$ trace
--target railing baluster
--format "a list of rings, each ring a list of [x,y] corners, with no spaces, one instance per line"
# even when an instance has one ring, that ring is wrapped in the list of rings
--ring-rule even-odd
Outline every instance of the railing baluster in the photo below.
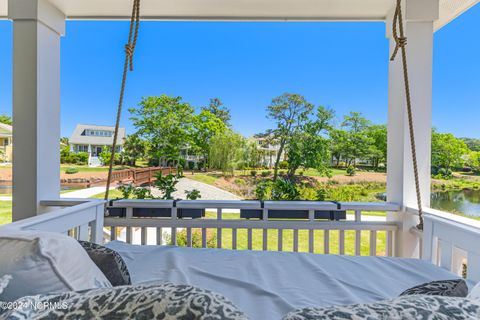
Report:
[[[146,245],[147,243],[147,229],[146,227],[142,227],[141,230],[141,243],[142,245]]]
[[[156,229],[156,241],[157,245],[162,245],[162,237],[163,239],[162,229],[163,228],[159,227],[157,228]]]
[[[171,245],[174,246],[178,245],[177,244],[177,228],[171,228],[172,231],[171,235],[172,241]]]
[[[314,231],[313,229],[309,229],[308,232],[308,247],[309,253],[313,253],[314,251]]]
[[[249,228],[247,230],[247,242],[248,250],[252,250],[252,230],[253,229]]]
[[[222,248],[222,230],[221,228],[217,228],[217,248]],[[222,210],[223,209],[219,208],[217,210],[217,220],[222,220]]]
[[[192,230],[191,228],[187,228],[187,245],[188,247],[192,247]]]
[[[127,227],[126,230],[126,242],[130,244],[132,244],[132,227]]]
[[[278,251],[283,251],[283,229],[278,229]]]
[[[206,228],[202,228],[202,248],[207,248],[207,230]]]
[[[339,253],[340,255],[344,255],[345,253],[345,234],[344,230],[339,230]]]
[[[110,229],[110,240],[113,241],[117,239],[116,232],[116,227],[112,226]]]
[[[298,252],[298,229],[294,229],[293,232],[293,250],[294,252]]]
[[[359,210],[357,210],[354,212],[355,216],[355,222],[361,222],[361,211]]]
[[[267,251],[268,249],[268,229],[263,229],[263,242],[262,240],[263,246],[263,251]]]
[[[235,250],[237,249],[237,228],[233,228],[232,231],[232,249]]]
[[[360,230],[356,230],[355,233],[355,254],[356,256],[360,256],[361,254],[361,232]]]
[[[376,256],[377,238],[377,233],[375,230],[371,230],[370,233],[370,256]]]
[[[329,230],[324,230],[324,254],[329,254],[330,246],[329,240],[330,236]]]

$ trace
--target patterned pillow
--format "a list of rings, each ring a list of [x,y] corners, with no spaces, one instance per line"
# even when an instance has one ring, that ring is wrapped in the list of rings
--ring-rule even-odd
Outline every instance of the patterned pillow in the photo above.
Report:
[[[170,283],[141,286],[123,286],[90,290],[79,292],[71,292],[55,295],[40,295],[21,298],[16,301],[17,309],[8,311],[4,316],[9,320],[44,319],[74,319],[78,320],[103,319],[141,319],[202,320],[212,319],[233,320],[248,320],[243,312],[239,311],[234,304],[221,295],[213,292],[188,285],[177,285]],[[42,308],[42,306],[54,306],[54,308]],[[31,306],[40,306],[36,308]]]
[[[450,280],[434,281],[427,283],[422,284],[408,289],[400,294],[400,296],[411,295],[436,295],[441,296],[462,297],[466,297],[468,294],[468,287],[466,283],[463,279],[456,279],[454,280]]]
[[[89,256],[97,266],[104,274],[113,286],[130,285],[131,281],[130,275],[127,267],[124,261],[120,255],[115,251],[106,247],[91,242],[83,241],[78,241],[86,251]]]
[[[414,296],[405,296],[390,300],[369,304],[360,304],[345,306],[335,306],[328,308],[307,308],[296,310],[284,316],[283,320],[367,320],[380,319],[425,320],[429,319],[442,320],[471,320],[480,319],[480,302],[464,298],[420,295]]]

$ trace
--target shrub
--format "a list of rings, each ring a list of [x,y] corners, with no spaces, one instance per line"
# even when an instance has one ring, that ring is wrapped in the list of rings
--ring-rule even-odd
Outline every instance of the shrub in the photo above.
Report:
[[[153,197],[150,190],[146,188],[142,187],[137,187],[133,189],[133,194],[136,199],[149,199],[153,198]]]
[[[200,198],[201,198],[201,194],[199,190],[195,189],[191,189],[193,190],[186,190],[185,192],[187,201],[188,200],[196,200]]]
[[[239,186],[245,186],[246,184],[245,180],[237,178],[234,181],[235,184]]]
[[[298,200],[300,196],[300,193],[297,188],[294,182],[291,181],[287,179],[278,179],[273,183],[272,187],[271,196],[272,200]]]
[[[88,152],[80,152],[76,154],[75,155],[75,163],[81,165],[86,165],[88,162],[89,156]]]
[[[271,171],[269,170],[265,170],[261,172],[261,176],[263,177],[267,177],[271,175]]]
[[[127,199],[129,199],[131,195],[132,195],[135,188],[133,184],[131,183],[127,184],[122,184],[118,186],[117,185],[117,190],[121,192],[122,194],[122,198]]]
[[[279,173],[279,175],[285,175],[286,171],[284,170],[280,170]]]
[[[279,163],[279,168],[282,169],[287,169],[288,167],[288,161],[282,161],[280,162]]]
[[[157,188],[161,191],[163,195],[160,199],[167,200],[172,200],[173,198],[173,193],[178,190],[176,188],[176,184],[180,181],[178,180],[184,176],[182,174],[180,170],[176,175],[170,173],[170,174],[163,176],[162,171],[159,171],[156,175],[156,180],[154,183]]]
[[[202,248],[202,233],[201,229],[192,229],[192,248]],[[208,248],[216,248],[217,242],[217,238],[216,233],[212,230],[207,230],[207,242],[206,244]],[[187,232],[185,228],[177,233],[177,246],[187,246]],[[164,237],[167,243],[167,244],[171,243],[171,236],[168,234],[164,234]]]
[[[354,176],[356,173],[356,168],[353,166],[351,165],[346,168],[346,172],[347,176]]]
[[[271,189],[271,182],[269,181],[260,181],[262,182],[258,183],[255,189],[255,195],[257,200],[266,200],[269,198],[269,194]]]
[[[299,171],[298,175],[301,176],[305,175],[304,174],[304,171]]]
[[[75,174],[79,172],[80,171],[76,168],[74,168],[70,167],[66,169],[65,172],[67,174]]]
[[[257,171],[256,170],[252,170],[251,169],[250,174],[252,177],[256,177],[257,175]]]

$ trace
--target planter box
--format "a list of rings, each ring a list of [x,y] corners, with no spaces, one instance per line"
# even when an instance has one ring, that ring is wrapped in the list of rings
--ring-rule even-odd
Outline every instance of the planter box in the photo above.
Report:
[[[133,208],[133,217],[146,217],[144,218],[153,217],[171,217],[171,208]]]
[[[277,219],[308,219],[309,215],[309,211],[307,210],[269,210],[268,214],[269,220],[270,218]]]
[[[109,207],[108,210],[108,217],[126,217],[126,208],[116,207]]]
[[[315,211],[315,219],[335,220],[342,220],[346,219],[346,211]]]
[[[192,209],[178,208],[177,211],[177,217],[180,218],[189,218],[196,219],[201,218],[205,216],[205,209]]]
[[[259,209],[241,209],[240,212],[240,218],[247,219],[262,219],[263,217],[263,210]]]

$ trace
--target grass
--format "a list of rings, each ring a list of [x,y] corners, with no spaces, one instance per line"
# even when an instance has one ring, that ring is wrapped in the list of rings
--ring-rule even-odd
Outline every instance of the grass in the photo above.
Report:
[[[86,173],[91,172],[108,172],[108,166],[96,167],[90,167],[86,165],[78,165],[66,164],[62,164],[61,167],[61,171],[64,172],[68,168],[74,168],[78,169],[79,173],[86,172]],[[123,166],[116,166],[115,165],[114,170],[118,170],[127,169],[131,167]]]
[[[121,192],[115,189],[109,191],[109,198],[112,199],[119,198],[123,198],[123,196]],[[104,199],[105,195],[105,192],[101,192],[103,193],[100,193],[90,197],[91,198],[100,199]]]
[[[293,245],[294,239],[293,230],[284,229],[282,236],[282,241],[283,251],[289,252],[293,252]],[[354,255],[355,251],[355,231],[345,231],[344,235],[345,239],[345,254],[350,255]],[[328,235],[329,245],[329,253],[335,254],[339,253],[339,230],[331,230]],[[314,253],[325,253],[324,246],[324,230],[314,230]],[[298,248],[299,252],[309,252],[308,244],[309,242],[309,232],[306,230],[299,230],[298,235]],[[237,229],[237,250],[248,250],[248,231],[245,229]],[[254,229],[252,232],[252,250],[263,250],[263,229]],[[271,251],[278,251],[278,231],[270,229],[267,232],[267,248]],[[370,231],[361,231],[361,254],[366,256],[370,254]],[[386,231],[377,231],[377,255],[385,255],[386,249]],[[222,248],[232,249],[232,229],[222,229]],[[239,219],[239,214],[223,214],[223,219]],[[208,232],[209,237],[217,237],[217,229],[209,229]],[[206,218],[211,219],[216,219],[216,212],[206,212]],[[201,232],[201,229],[193,229],[192,232]],[[214,241],[215,246],[217,241]]]
[[[300,173],[298,172],[303,172],[304,177],[305,176],[316,177],[320,177],[325,176],[321,174],[315,169],[311,168],[303,170],[304,169],[301,169],[297,170],[296,174]],[[346,175],[346,171],[342,169],[332,168],[330,168],[332,176]]]
[[[215,185],[215,182],[220,178],[216,175],[213,175],[201,173],[196,173],[193,175],[185,173],[185,177],[189,179],[193,180],[207,184],[211,185]]]
[[[10,201],[0,201],[0,225],[10,223],[12,222],[12,202]]]

